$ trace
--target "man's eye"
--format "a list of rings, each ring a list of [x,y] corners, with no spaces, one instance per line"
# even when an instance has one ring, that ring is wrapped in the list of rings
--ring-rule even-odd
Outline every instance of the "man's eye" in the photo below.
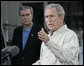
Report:
[[[28,16],[29,16],[29,14],[25,14]]]
[[[20,16],[24,16],[26,15],[22,15]]]
[[[54,15],[50,15],[50,17],[54,17]]]
[[[48,16],[45,16],[45,18],[48,18]]]

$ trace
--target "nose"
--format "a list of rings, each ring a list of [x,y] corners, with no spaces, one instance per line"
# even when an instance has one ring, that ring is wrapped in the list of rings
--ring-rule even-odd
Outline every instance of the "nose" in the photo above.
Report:
[[[27,19],[27,16],[25,14],[24,19]]]

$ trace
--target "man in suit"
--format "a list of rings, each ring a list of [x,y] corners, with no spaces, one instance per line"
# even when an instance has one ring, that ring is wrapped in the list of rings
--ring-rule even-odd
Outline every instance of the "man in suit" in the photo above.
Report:
[[[14,30],[13,37],[13,41],[12,39],[13,45],[15,45],[19,46],[20,50],[20,53],[14,57],[12,59],[12,65],[32,65],[32,63],[36,62],[39,58],[40,54],[40,50],[41,44],[42,41],[38,38],[38,32],[42,29],[40,28],[42,27],[38,26],[32,22],[33,16],[33,11],[32,7],[28,6],[21,6],[19,10],[19,14],[22,21],[22,26],[19,27]]]

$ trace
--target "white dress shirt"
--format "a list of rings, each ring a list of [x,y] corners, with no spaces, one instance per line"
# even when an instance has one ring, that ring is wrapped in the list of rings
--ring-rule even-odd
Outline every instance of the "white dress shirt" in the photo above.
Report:
[[[50,39],[46,44],[43,42],[42,42],[40,55],[40,59],[35,63],[32,65],[78,65],[78,59],[79,47],[79,43],[76,33],[68,28],[67,25],[65,25],[63,26],[54,32],[52,36],[50,31],[49,34],[50,35],[48,35]]]

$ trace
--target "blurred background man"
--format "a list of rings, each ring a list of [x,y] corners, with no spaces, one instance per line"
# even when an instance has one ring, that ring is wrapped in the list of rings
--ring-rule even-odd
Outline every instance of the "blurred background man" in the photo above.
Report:
[[[20,49],[20,53],[16,56],[13,58],[12,59],[12,65],[30,65],[38,60],[40,56],[40,50],[41,42],[42,42],[38,37],[38,33],[41,29],[41,27],[36,25],[36,23],[35,25],[33,21],[32,23],[33,15],[33,8],[29,6],[24,6],[22,5],[19,9],[19,15],[21,19],[22,23],[22,26],[19,27],[14,30],[13,37],[13,41],[12,39],[13,45],[17,45]]]

